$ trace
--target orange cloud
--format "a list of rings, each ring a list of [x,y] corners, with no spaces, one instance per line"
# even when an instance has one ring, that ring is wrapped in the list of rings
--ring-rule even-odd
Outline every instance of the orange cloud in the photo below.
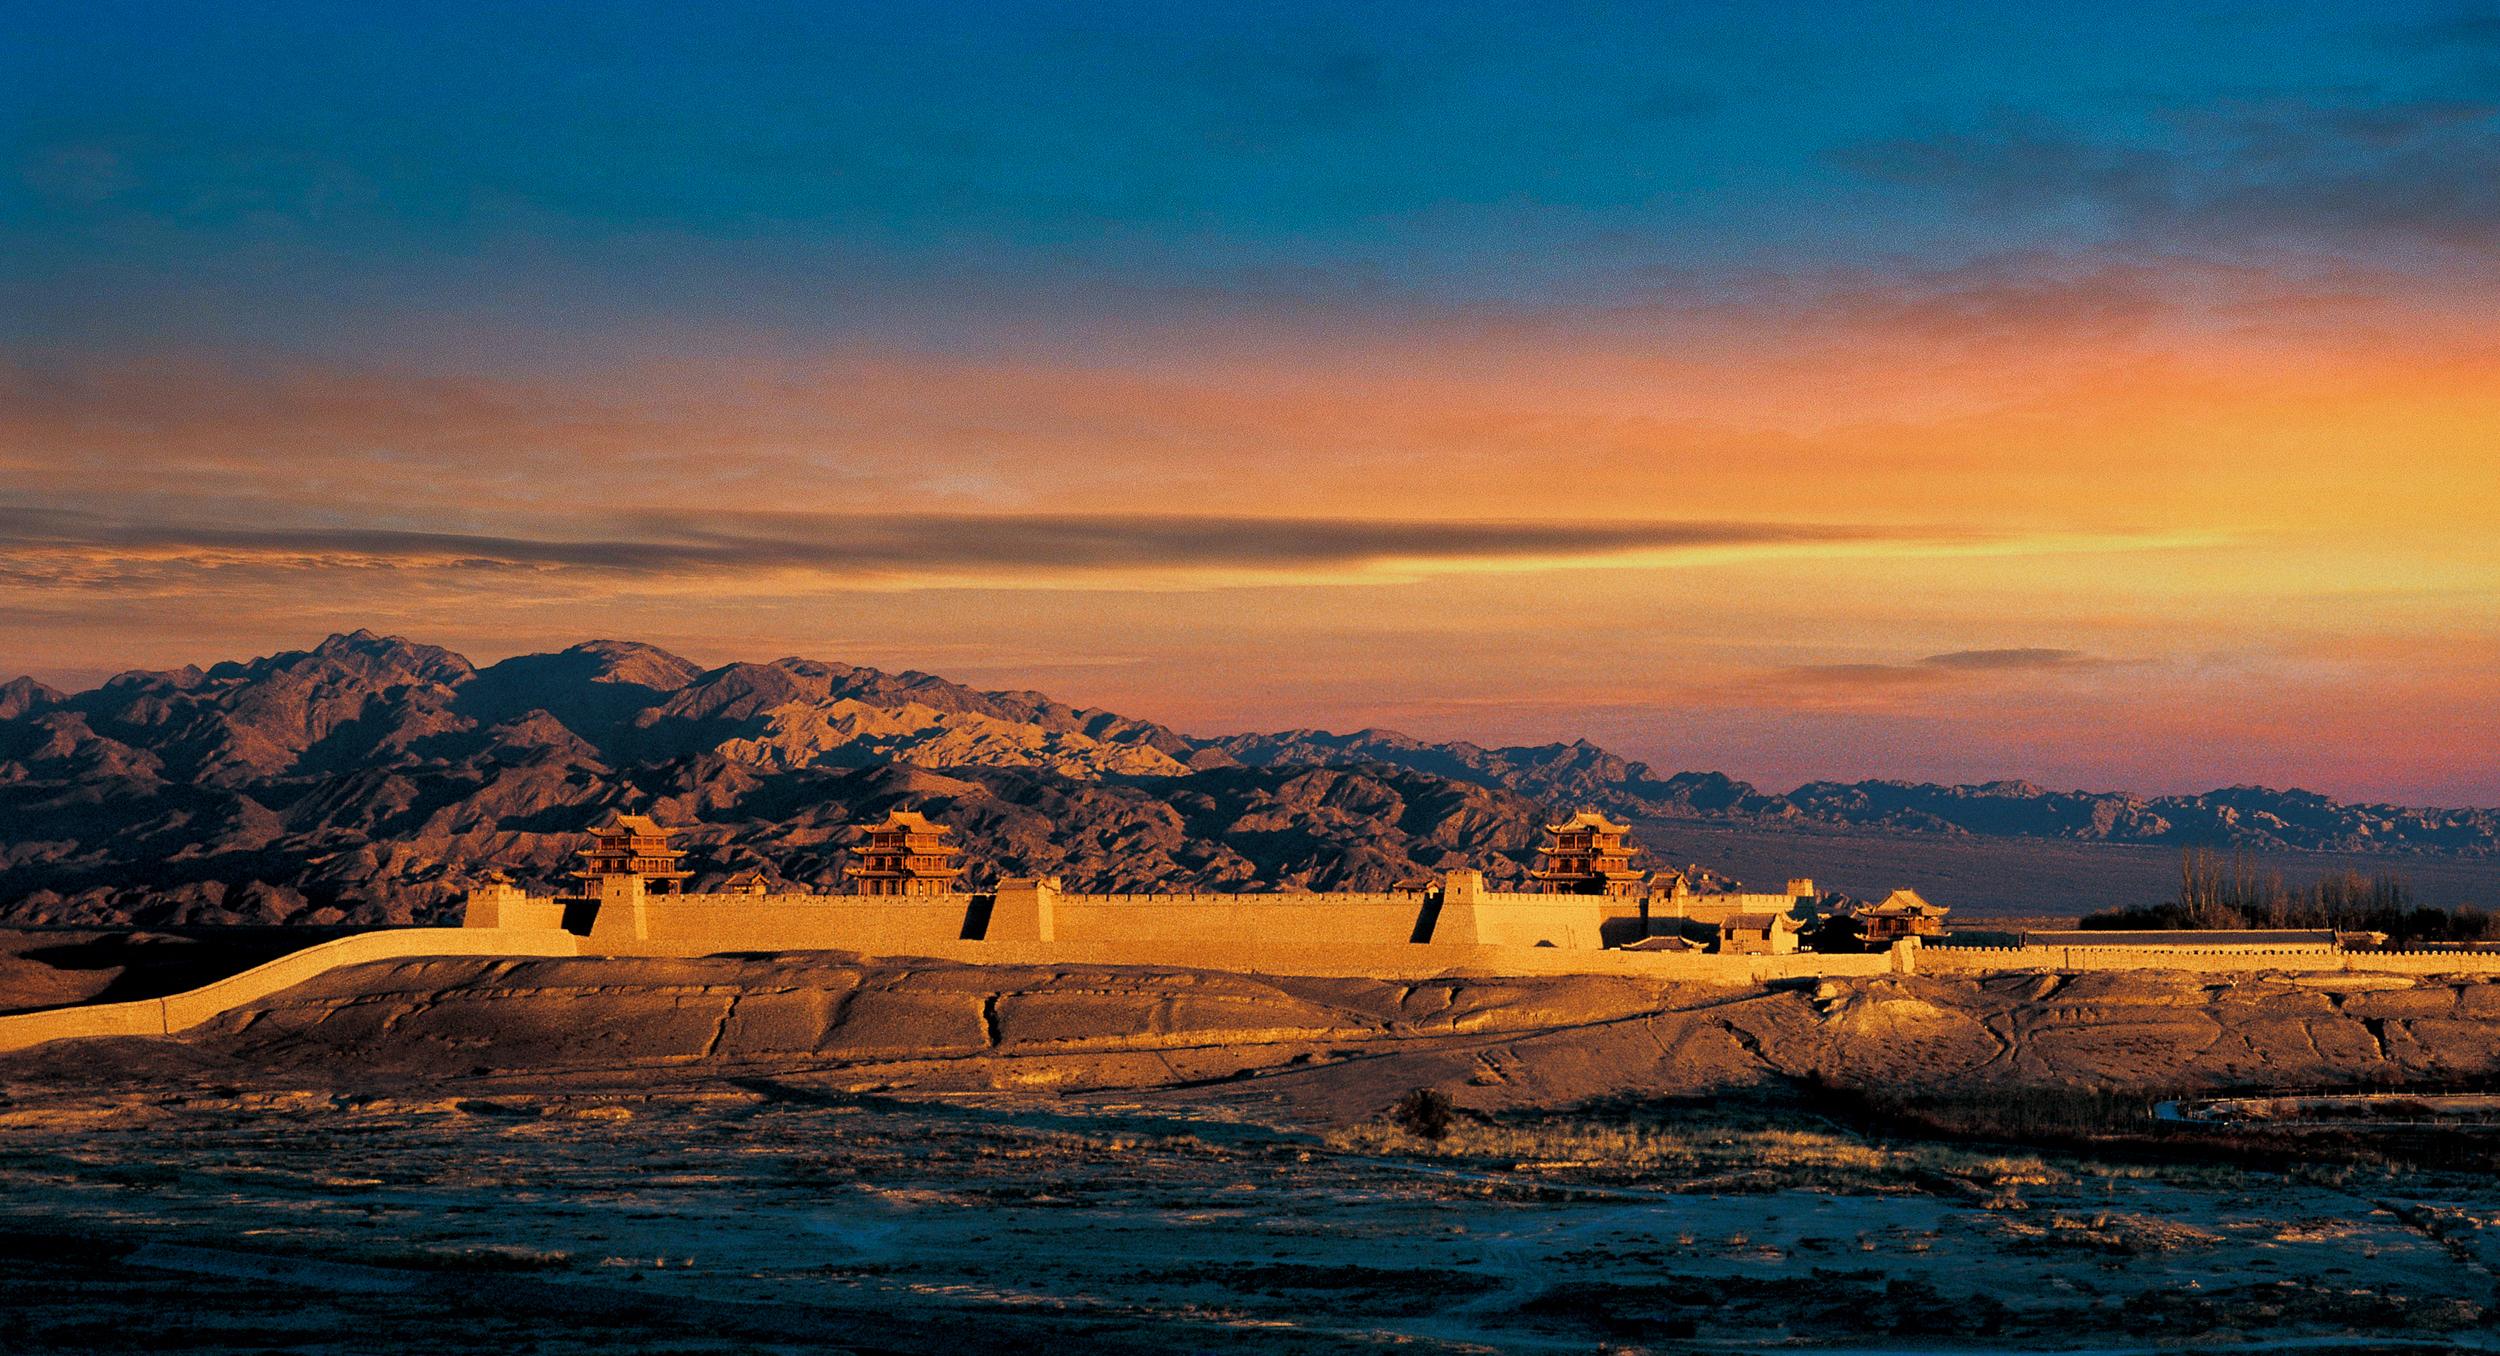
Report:
[[[2455,752],[2500,708],[2500,676],[2450,657],[2500,651],[2500,542],[2483,525],[2500,512],[2500,359],[2483,316],[2367,277],[2308,280],[2140,264],[2126,268],[1859,284],[1728,300],[1290,322],[1223,316],[969,354],[712,338],[702,355],[456,375],[160,355],[119,361],[22,358],[0,369],[0,468],[24,517],[0,570],[0,644],[27,666],[77,667],[104,653],[172,662],[304,641],[308,625],[388,625],[489,654],[545,634],[633,633],[725,659],[728,640],[908,666],[917,653],[1015,655],[1092,685],[1069,695],[1207,726],[1420,720],[1446,736],[1609,737],[1672,765],[1744,759],[1832,774],[1954,750],[1977,772],[2026,774],[2020,751],[2111,784],[2281,778],[2338,789],[2499,786]],[[878,595],[899,581],[946,585],[944,598]],[[1830,758],[1772,754],[1793,735]],[[1684,746],[1696,729],[1728,730],[1724,745]]]

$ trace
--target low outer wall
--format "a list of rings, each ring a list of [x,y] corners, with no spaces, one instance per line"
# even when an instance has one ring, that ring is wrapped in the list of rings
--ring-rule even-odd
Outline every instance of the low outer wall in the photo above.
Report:
[[[1872,976],[1897,972],[1892,955],[1767,955],[1567,950],[1559,948],[1480,945],[1330,945],[1315,935],[1296,942],[1217,945],[1169,942],[953,941],[934,946],[865,953],[889,961],[931,960],[980,965],[1127,966],[1267,975],[1405,981],[1466,975],[1503,976],[1619,975],[1673,983],[1738,986],[1835,976]]]
[[[1774,955],[1568,950],[1555,947],[1481,945],[1332,946],[1306,940],[1300,944],[1226,947],[1213,952],[1153,944],[1085,944],[965,943],[936,958],[974,962],[1026,964],[1152,965],[1258,974],[1416,981],[1451,976],[1624,975],[1665,982],[1734,986],[1829,976],[1873,976],[1896,972],[1892,955]]]
[[[2293,949],[2205,948],[2186,946],[2072,947],[2067,946],[2018,948],[1921,947],[1915,963],[1919,973],[1943,975],[2015,972],[2090,972],[2159,970],[2220,974],[2263,972],[2313,973],[2500,974],[2500,953],[2424,952],[2344,952],[2322,947]]]
[[[2500,974],[2500,954],[2441,952],[2360,952],[2344,954],[2345,968],[2349,971],[2437,975],[2456,974]]]
[[[107,1036],[164,1036],[198,1026],[232,1009],[344,966],[382,960],[467,956],[572,956],[580,953],[580,940],[557,929],[421,928],[362,933],[309,947],[202,987],[166,997],[0,1016],[0,1054],[57,1040]]]

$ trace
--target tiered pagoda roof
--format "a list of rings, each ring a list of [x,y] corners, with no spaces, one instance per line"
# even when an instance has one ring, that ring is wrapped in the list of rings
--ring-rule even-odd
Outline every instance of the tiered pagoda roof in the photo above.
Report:
[[[953,840],[949,829],[916,812],[892,810],[884,822],[867,827],[865,842],[855,850],[848,875],[858,892],[867,895],[921,895],[949,893],[963,869],[957,862],[961,849]]]
[[[618,876],[640,876],[655,893],[676,893],[693,873],[680,867],[683,851],[668,846],[670,830],[644,814],[619,814],[612,824],[592,831],[593,844],[577,852],[583,862],[571,873],[583,883],[585,890],[596,892],[600,879]]]
[[[1949,910],[1948,906],[1940,906],[1927,901],[1914,890],[1902,887],[1893,891],[1882,902],[1866,905],[1856,911],[1860,916],[1943,917]]]
[[[1631,826],[1613,822],[1595,810],[1582,810],[1561,824],[1546,824],[1547,841],[1539,847],[1540,865],[1528,874],[1548,893],[1619,895],[1637,894],[1647,885],[1647,873],[1633,869],[1629,861],[1642,849],[1626,841]]]

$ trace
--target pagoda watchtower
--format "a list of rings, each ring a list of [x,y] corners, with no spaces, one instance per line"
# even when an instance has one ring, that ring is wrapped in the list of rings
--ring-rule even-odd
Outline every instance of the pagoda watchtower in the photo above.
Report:
[[[848,875],[859,894],[877,896],[918,896],[950,893],[963,868],[956,862],[961,850],[952,840],[950,830],[915,812],[891,811],[883,823],[867,827],[867,840],[855,850]]]
[[[1596,811],[1580,811],[1564,823],[1545,826],[1547,841],[1539,847],[1540,865],[1529,873],[1545,893],[1621,896],[1641,895],[1647,881],[1647,873],[1631,869],[1630,858],[1642,849],[1625,841],[1631,826],[1614,823]]]
[[[683,852],[668,846],[669,830],[647,816],[620,814],[610,826],[592,830],[593,845],[579,851],[582,862],[571,874],[581,881],[585,895],[598,896],[602,878],[621,876],[640,876],[648,893],[681,894],[684,882],[692,873],[679,867]]]

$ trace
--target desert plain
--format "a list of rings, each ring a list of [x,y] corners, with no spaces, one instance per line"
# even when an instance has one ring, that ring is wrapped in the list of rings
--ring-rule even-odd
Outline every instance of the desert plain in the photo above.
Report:
[[[816,954],[657,960],[415,960],[338,970],[176,1039],[61,1042],[0,1058],[0,1246],[8,1250],[0,1345],[11,1351],[931,1351],[978,1343],[1005,1350],[1534,1351],[2473,1349],[2493,1345],[2500,1206],[2485,1100],[2466,1097],[2499,1067],[2500,984],[2438,977],[2129,974],[1821,980],[1756,989],[1598,977],[1387,982],[1134,968],[963,966]],[[183,944],[15,934],[11,993],[23,1001],[52,958],[170,976]],[[2204,1110],[2230,1094],[2331,1089],[2361,1097],[2337,1115]]]

